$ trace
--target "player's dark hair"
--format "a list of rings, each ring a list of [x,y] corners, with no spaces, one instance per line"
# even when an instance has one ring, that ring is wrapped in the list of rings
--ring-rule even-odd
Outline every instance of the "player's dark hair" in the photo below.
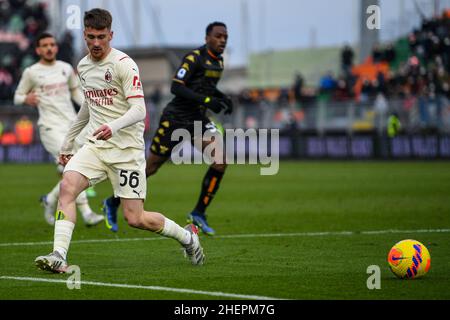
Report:
[[[87,28],[92,28],[97,30],[101,30],[106,28],[111,31],[112,20],[112,16],[109,11],[102,9],[98,8],[94,8],[89,11],[86,11],[84,15],[84,27]]]
[[[35,42],[35,46],[38,47],[40,46],[40,40],[47,38],[55,38],[51,33],[47,32],[42,32],[44,33],[39,34],[36,39]]]
[[[207,26],[206,31],[206,35],[209,35],[215,26],[221,26],[225,28],[227,28],[225,24],[226,23],[216,21],[211,23]]]

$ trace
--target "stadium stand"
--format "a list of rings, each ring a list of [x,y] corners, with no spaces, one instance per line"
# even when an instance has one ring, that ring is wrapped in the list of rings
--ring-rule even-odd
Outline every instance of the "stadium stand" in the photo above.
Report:
[[[229,92],[238,106],[230,118],[217,115],[217,120],[223,122],[224,127],[257,128],[277,128],[288,131],[292,129],[307,131],[323,134],[326,130],[337,130],[341,132],[385,132],[389,117],[394,111],[402,124],[402,130],[412,133],[430,129],[443,133],[450,133],[450,12],[446,11],[439,16],[425,19],[419,27],[408,34],[390,43],[380,43],[373,48],[372,54],[361,62],[359,50],[350,46],[317,48],[301,50],[273,51],[251,55],[245,74],[246,80],[239,85],[239,89]],[[30,108],[10,107],[13,94],[22,70],[36,61],[33,42],[36,35],[47,28],[49,23],[44,3],[19,0],[0,0],[0,103],[1,107],[0,117],[5,133],[13,132],[14,124],[25,112],[34,123],[36,112]],[[150,119],[156,119],[161,108],[170,97],[165,90],[151,97],[156,88],[168,80],[150,79],[152,90],[148,91]],[[60,51],[58,59],[74,64],[73,36],[65,32],[60,39]],[[139,54],[131,49],[130,54],[146,67],[148,52],[142,51],[142,63]],[[151,136],[154,124],[147,126],[146,136]],[[164,47],[158,50],[164,53]]]
[[[433,127],[439,129],[449,124],[445,122],[444,114],[449,104],[450,94],[450,12],[446,11],[439,16],[424,19],[420,27],[391,43],[379,44],[373,47],[372,54],[364,59],[361,64],[353,64],[359,54],[358,50],[346,45],[342,48],[316,48],[298,51],[269,52],[253,56],[249,64],[250,86],[241,95],[245,94],[250,96],[254,104],[258,104],[261,96],[275,104],[278,109],[275,113],[275,123],[282,118],[285,124],[292,123],[288,119],[307,120],[309,114],[303,112],[315,107],[320,103],[324,103],[331,109],[344,109],[354,105],[384,105],[380,100],[388,100],[390,108],[400,113],[404,123],[416,123],[416,129]],[[373,129],[375,115],[373,110],[368,113],[367,119],[356,124],[356,128]],[[295,107],[285,117],[286,111],[278,102],[287,89],[290,104]],[[301,90],[296,89],[297,76],[291,83],[286,75],[292,76],[294,72],[303,75]],[[317,122],[312,120],[312,126],[316,126]]]

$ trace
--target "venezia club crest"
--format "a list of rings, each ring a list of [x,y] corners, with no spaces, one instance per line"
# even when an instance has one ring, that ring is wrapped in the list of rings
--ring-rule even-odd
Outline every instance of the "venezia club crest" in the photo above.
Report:
[[[112,75],[110,71],[109,70],[108,68],[105,74],[105,80],[108,84],[109,83],[112,81]]]

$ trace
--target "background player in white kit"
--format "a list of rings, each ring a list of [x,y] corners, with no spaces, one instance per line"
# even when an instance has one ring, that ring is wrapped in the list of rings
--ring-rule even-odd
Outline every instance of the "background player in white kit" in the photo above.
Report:
[[[91,185],[109,178],[116,196],[121,198],[125,218],[130,226],[151,231],[177,240],[184,248],[186,254],[194,265],[203,264],[204,256],[197,233],[197,228],[191,224],[183,228],[160,213],[144,211],[143,203],[146,196],[145,155],[145,148],[143,136],[146,111],[144,97],[137,66],[133,60],[122,52],[110,47],[113,34],[111,30],[112,18],[108,11],[101,9],[92,9],[84,14],[84,37],[90,53],[78,63],[78,71],[85,99],[76,121],[69,130],[61,151],[60,162],[66,165],[63,176],[55,226],[53,252],[48,255],[36,257],[35,262],[40,269],[56,272],[65,272],[67,265],[67,253],[76,221],[75,200],[79,193]],[[87,126],[87,142],[74,156],[72,151],[75,138]]]
[[[38,126],[41,141],[44,147],[54,158],[57,163],[64,138],[70,126],[76,118],[76,112],[72,103],[71,99],[81,105],[83,100],[79,82],[71,65],[62,61],[56,60],[58,48],[55,38],[49,33],[42,33],[36,40],[36,52],[40,59],[37,63],[25,69],[23,73],[14,96],[14,101],[16,105],[26,104],[33,107],[37,107],[39,114]],[[60,190],[60,182],[46,195],[40,199],[44,206],[45,220],[53,226],[55,219],[55,212]],[[81,213],[86,225],[95,225],[102,221],[104,217],[93,212],[88,203],[86,192],[82,192],[76,200],[77,206]],[[83,142],[80,136],[78,144]],[[60,165],[58,170],[62,172]]]

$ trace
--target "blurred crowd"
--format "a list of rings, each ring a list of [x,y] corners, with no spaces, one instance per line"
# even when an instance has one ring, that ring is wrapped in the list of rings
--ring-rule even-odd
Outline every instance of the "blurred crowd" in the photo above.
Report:
[[[402,39],[392,43],[375,45],[370,56],[361,64],[355,63],[356,55],[351,45],[345,45],[342,49],[340,59],[340,70],[337,76],[331,71],[322,76],[315,87],[307,87],[300,71],[294,75],[292,86],[283,88],[253,89],[246,88],[231,98],[243,108],[244,127],[266,126],[285,127],[301,121],[305,118],[304,110],[316,105],[319,100],[334,103],[353,101],[359,103],[380,103],[386,105],[388,100],[396,99],[401,100],[404,110],[418,105],[421,122],[426,125],[430,119],[429,105],[434,104],[438,117],[441,111],[450,98],[450,12],[448,11],[439,16],[423,20],[421,26]],[[39,33],[48,29],[49,24],[45,4],[39,1],[21,0],[0,0],[0,100],[11,101],[15,88],[24,69],[37,61],[34,49],[34,40]],[[73,46],[74,40],[71,32],[66,32],[58,39],[59,47],[58,59],[73,64],[74,52]],[[159,87],[149,97],[149,103],[154,106],[160,104],[163,98]],[[2,129],[0,117],[0,133],[8,129],[4,122]],[[160,109],[150,108],[155,113]],[[398,45],[401,40],[404,46]],[[152,118],[158,117],[152,114]]]
[[[23,69],[34,63],[36,59],[34,52],[34,40],[39,33],[47,29],[48,25],[48,19],[45,12],[45,5],[42,3],[23,0],[0,0],[0,100],[4,100],[11,99],[14,93],[15,85],[17,84]]]
[[[338,103],[344,101],[352,101],[365,104],[374,104],[376,109],[387,111],[389,100],[401,101],[401,111],[408,113],[413,106],[417,106],[421,127],[431,126],[438,127],[442,126],[442,114],[444,107],[449,106],[450,96],[450,11],[446,10],[442,15],[423,20],[421,26],[414,30],[403,39],[399,39],[396,43],[390,43],[383,45],[375,45],[370,56],[361,64],[355,64],[355,53],[349,45],[345,45],[341,51],[340,59],[341,63],[339,75],[335,76],[331,71],[322,76],[315,91],[313,101],[322,100],[333,103]],[[306,106],[302,75],[297,74],[291,89],[291,97],[298,106]]]
[[[446,12],[440,16],[423,21],[421,27],[414,30],[407,37],[409,54],[408,58],[403,61],[398,61],[396,49],[392,43],[385,46],[376,45],[366,64],[381,65],[386,67],[379,69],[374,77],[365,77],[364,73],[359,74],[355,72],[354,59],[354,53],[351,47],[345,45],[341,54],[341,74],[337,78],[331,73],[324,75],[319,84],[320,93],[330,93],[333,100],[343,100],[356,98],[359,102],[374,99],[380,93],[389,98],[408,98],[412,97],[427,99],[435,99],[439,97],[450,98],[450,14]],[[356,86],[359,79],[361,83],[360,87]]]
[[[430,104],[436,106],[436,114],[439,119],[443,108],[448,102],[450,98],[450,12],[445,12],[440,16],[423,20],[421,26],[402,39],[394,43],[378,44],[373,47],[371,55],[361,64],[355,63],[356,55],[351,45],[346,45],[341,49],[340,64],[340,73],[336,76],[332,71],[328,72],[321,77],[316,87],[306,87],[304,78],[300,72],[296,73],[291,87],[286,88],[256,89],[245,89],[234,97],[235,101],[245,107],[246,126],[253,126],[258,114],[271,108],[267,105],[275,106],[274,119],[275,124],[279,121],[279,127],[288,127],[305,118],[304,109],[316,105],[319,100],[332,103],[347,102],[351,101],[364,104],[373,104],[381,109],[387,109],[388,101],[396,100],[401,101],[403,110],[409,111],[414,105],[418,106],[420,120],[424,126],[430,124]]]
[[[11,100],[14,94],[15,88],[24,69],[37,61],[37,57],[34,50],[36,46],[34,42],[38,34],[47,30],[49,24],[49,20],[46,14],[46,6],[43,2],[24,0],[0,0],[0,100]],[[59,42],[59,50],[58,59],[72,63],[73,56],[73,36],[69,33],[64,33]]]

